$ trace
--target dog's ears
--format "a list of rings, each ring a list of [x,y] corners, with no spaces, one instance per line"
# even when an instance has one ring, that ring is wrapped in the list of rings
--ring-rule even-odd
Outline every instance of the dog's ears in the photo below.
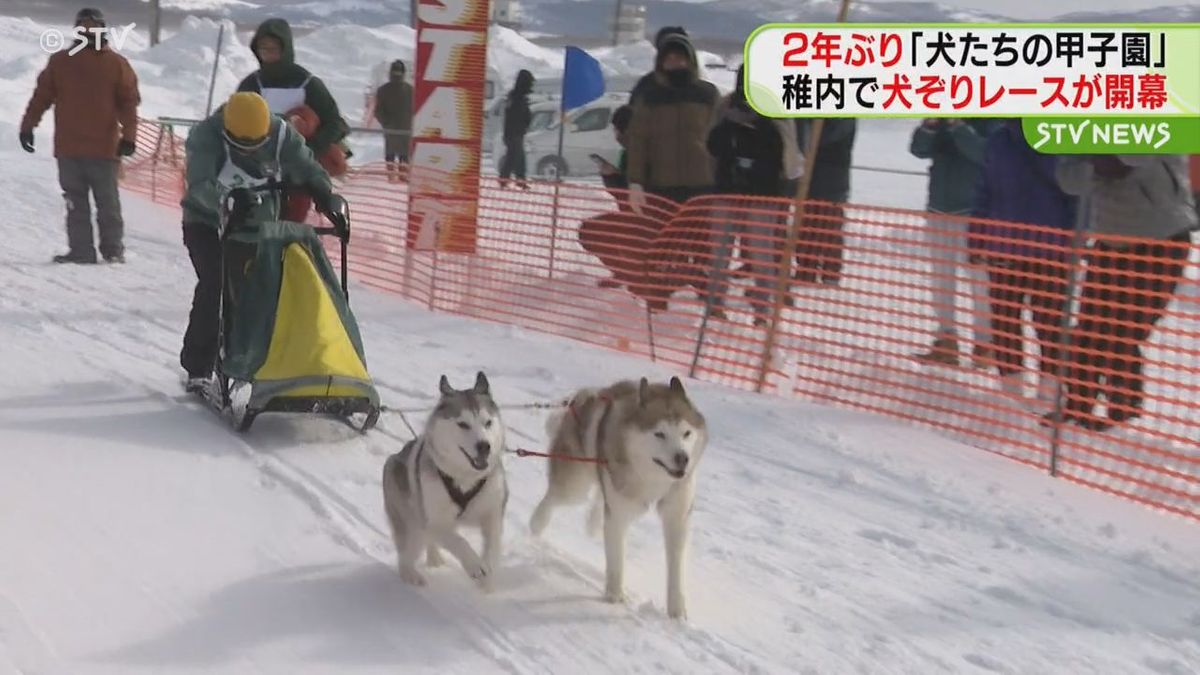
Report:
[[[686,397],[686,392],[680,378],[673,376],[670,380],[669,386],[671,392],[681,397]]]
[[[450,396],[456,392],[449,383],[447,376],[443,374],[440,379],[439,384],[439,389],[442,396]]]
[[[490,394],[490,385],[483,371],[478,371],[473,390],[474,394],[486,396]]]
[[[647,378],[643,377],[639,381],[638,396],[637,400],[639,407],[644,406],[648,396],[650,383]]]

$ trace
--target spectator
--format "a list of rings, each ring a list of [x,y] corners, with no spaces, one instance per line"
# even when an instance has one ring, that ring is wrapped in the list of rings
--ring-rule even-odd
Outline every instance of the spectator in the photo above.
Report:
[[[529,98],[535,82],[534,76],[527,70],[520,70],[513,87],[508,95],[505,109],[503,135],[505,151],[500,164],[500,186],[506,188],[510,178],[516,175],[518,188],[528,189],[526,159],[524,141],[532,120]]]
[[[219,206],[233,188],[263,186],[278,181],[286,185],[300,185],[317,200],[318,209],[326,213],[338,212],[341,198],[333,193],[328,174],[317,162],[299,134],[280,118],[272,115],[265,100],[255,92],[239,92],[205,121],[192,128],[186,143],[186,189],[181,204],[183,211],[183,239],[197,276],[194,298],[181,354],[181,364],[188,373],[188,390],[196,391],[205,387],[214,367],[218,346],[218,318],[221,299],[222,242],[219,232]],[[280,203],[273,199],[265,199],[263,204],[241,215],[255,222],[280,219]],[[238,256],[232,264],[235,268],[249,257],[249,252],[231,250],[229,254]]]
[[[385,132],[385,159],[389,180],[394,181],[399,180],[402,167],[408,165],[413,115],[413,90],[411,85],[405,81],[406,67],[402,60],[396,60],[391,65],[389,73],[389,81],[377,89],[375,100],[374,117]]]
[[[630,205],[637,214],[648,215],[647,193],[657,197],[654,216],[666,221],[673,218],[680,205],[695,196],[711,192],[714,180],[712,160],[707,151],[707,135],[715,120],[719,94],[712,84],[700,79],[696,52],[686,36],[672,33],[664,36],[657,51],[654,74],[632,101],[633,115],[628,134],[627,163]],[[694,242],[684,243],[661,240],[655,244],[650,267],[652,276],[661,276],[662,285],[649,303],[652,310],[664,309],[671,290],[675,264],[672,259],[683,259],[686,266],[694,266],[695,257],[710,246],[706,235]],[[681,220],[670,225],[682,225]]]
[[[776,198],[786,194],[792,176],[798,171],[801,161],[794,137],[794,124],[789,121],[766,118],[753,110],[746,101],[743,78],[744,66],[738,69],[735,91],[720,104],[717,123],[709,134],[706,146],[716,162],[715,175],[717,192],[730,195],[730,211],[718,216],[722,230],[718,235],[712,277],[707,290],[709,317],[725,319],[724,307],[728,286],[728,273],[726,266],[735,238],[739,238],[745,272],[753,279],[754,289],[747,290],[746,296],[751,302],[756,326],[765,326],[776,280],[773,270],[779,266],[778,245],[781,221],[790,203],[774,199],[733,198],[734,195]]]
[[[1187,178],[1187,158],[1182,155],[1102,155],[1063,158],[1056,172],[1061,185],[1069,193],[1089,197],[1090,232],[1095,235],[1081,294],[1074,353],[1075,371],[1069,380],[1065,420],[1089,429],[1104,430],[1140,416],[1144,399],[1143,350],[1157,322],[1163,317],[1182,277],[1190,249],[1190,231],[1197,226],[1197,215]],[[1106,399],[1107,419],[1097,417],[1093,412],[1101,393]]]
[[[618,288],[624,286],[637,295],[643,291],[639,282],[644,278],[644,259],[646,251],[658,232],[660,223],[653,219],[634,213],[628,202],[626,170],[626,152],[622,150],[617,167],[599,159],[601,176],[607,189],[617,202],[618,210],[583,221],[579,231],[580,244],[583,248],[597,257],[612,274],[611,278],[602,279],[598,284],[603,288]],[[628,126],[632,117],[632,110],[628,105],[619,107],[613,114],[611,122],[617,142],[623,149],[627,142]]]
[[[850,176],[853,147],[857,129],[856,119],[851,118],[837,118],[825,120],[814,163],[802,230],[808,236],[802,239],[796,256],[798,267],[797,280],[803,283],[821,283],[836,285],[840,283],[844,258],[844,206],[850,195]],[[801,153],[808,151],[814,119],[796,119],[797,138]],[[812,201],[823,202],[814,205]]]
[[[67,208],[66,222],[69,252],[53,257],[55,263],[97,263],[97,253],[94,241],[89,194],[95,198],[100,255],[108,263],[125,263],[124,226],[118,188],[119,158],[134,154],[140,98],[136,74],[126,59],[110,48],[103,33],[87,33],[84,49],[70,53],[79,43],[53,54],[40,74],[20,126],[19,139],[23,150],[34,153],[34,132],[46,111],[53,106],[55,123],[54,148],[60,182]],[[106,23],[101,10],[86,7],[76,14],[75,25],[87,28],[104,27]]]
[[[992,323],[992,344],[1002,391],[1013,399],[1024,400],[1024,345],[1022,311],[1029,309],[1040,355],[1037,399],[1045,405],[1056,397],[1063,364],[1061,333],[1070,270],[1067,261],[1076,208],[1075,200],[1061,190],[1055,176],[1056,157],[1037,153],[1026,141],[1018,119],[1008,120],[988,137],[972,215],[983,220],[973,222],[970,227],[972,255],[985,261],[988,272]]]
[[[654,40],[654,48],[657,50],[661,49],[664,38],[672,35],[690,39],[686,30],[680,26],[666,26],[659,29]],[[630,93],[630,104],[649,85],[653,83],[657,69],[643,75],[636,83]]]
[[[712,84],[699,79],[696,53],[686,36],[672,33],[664,36],[657,54],[654,76],[641,90],[631,105],[633,112],[627,147],[631,205],[637,210],[645,205],[646,191],[680,204],[699,194],[711,192],[713,185],[713,162],[707,151],[707,134],[714,122],[720,95]]]
[[[987,279],[984,271],[968,262],[967,245],[968,220],[935,217],[928,220],[925,231],[930,247],[933,309],[938,322],[938,332],[931,348],[915,358],[928,363],[959,366],[959,352],[956,310],[958,297],[957,284],[960,276],[964,277],[972,301],[973,339],[973,358],[977,366],[986,367],[990,353],[990,333],[986,297]],[[935,214],[965,216],[970,214],[974,191],[980,175],[988,133],[994,125],[989,120],[927,119],[914,131],[910,147],[910,153],[919,158],[932,160],[928,190],[927,210]]]
[[[315,113],[318,123],[316,128],[306,140],[307,146],[332,176],[340,175],[339,169],[344,170],[349,155],[341,144],[349,132],[349,126],[342,117],[336,102],[321,79],[295,63],[294,41],[290,26],[284,19],[272,18],[264,21],[257,29],[249,45],[261,68],[248,76],[239,84],[238,91],[259,93],[268,103],[272,113],[286,117],[297,114],[297,109],[305,106]],[[288,194],[283,216],[285,220],[300,222],[305,220],[312,204],[311,195],[297,188]]]

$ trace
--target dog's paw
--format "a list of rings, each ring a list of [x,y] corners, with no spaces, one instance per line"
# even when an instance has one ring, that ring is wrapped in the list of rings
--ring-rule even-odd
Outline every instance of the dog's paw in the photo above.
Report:
[[[686,622],[688,618],[686,607],[682,605],[677,606],[668,607],[668,617],[679,622]]]
[[[441,554],[441,550],[435,547],[431,547],[427,550],[426,561],[426,565],[431,568],[435,568],[443,566],[445,564],[445,560]]]
[[[486,579],[490,576],[490,570],[487,564],[480,560],[465,565],[464,569],[470,578],[477,581],[482,581]]]
[[[422,587],[427,585],[427,580],[419,571],[414,568],[408,567],[400,568],[400,575],[402,580],[406,583],[415,586]]]

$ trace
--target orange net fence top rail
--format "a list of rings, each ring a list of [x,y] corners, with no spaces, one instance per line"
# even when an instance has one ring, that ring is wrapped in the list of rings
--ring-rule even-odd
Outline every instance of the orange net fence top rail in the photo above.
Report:
[[[854,204],[804,203],[799,219],[795,202],[767,197],[704,196],[679,205],[651,198],[640,212],[631,208],[625,194],[596,185],[531,182],[526,190],[483,177],[472,254],[408,248],[408,183],[379,164],[353,168],[337,188],[351,203],[353,219],[349,269],[360,283],[413,300],[432,310],[520,326],[654,359],[706,381],[887,415],[1100,490],[1193,519],[1200,519],[1200,248],[1185,233],[1160,241],[1107,238],[1015,223],[979,222],[938,214]],[[125,165],[123,186],[163,204],[177,204],[183,192],[183,143],[168,129],[147,123],[139,132],[139,150]],[[792,260],[781,260],[790,231],[797,242]]]

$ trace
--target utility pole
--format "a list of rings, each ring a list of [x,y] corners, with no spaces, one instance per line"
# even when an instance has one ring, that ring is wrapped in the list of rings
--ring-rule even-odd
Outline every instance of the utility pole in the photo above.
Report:
[[[620,42],[622,10],[623,10],[623,0],[616,0],[615,18],[613,24],[613,34],[612,43],[614,47],[619,46]]]
[[[159,44],[161,36],[161,11],[160,0],[151,0],[151,8],[152,14],[150,32],[150,45],[153,46]]]

